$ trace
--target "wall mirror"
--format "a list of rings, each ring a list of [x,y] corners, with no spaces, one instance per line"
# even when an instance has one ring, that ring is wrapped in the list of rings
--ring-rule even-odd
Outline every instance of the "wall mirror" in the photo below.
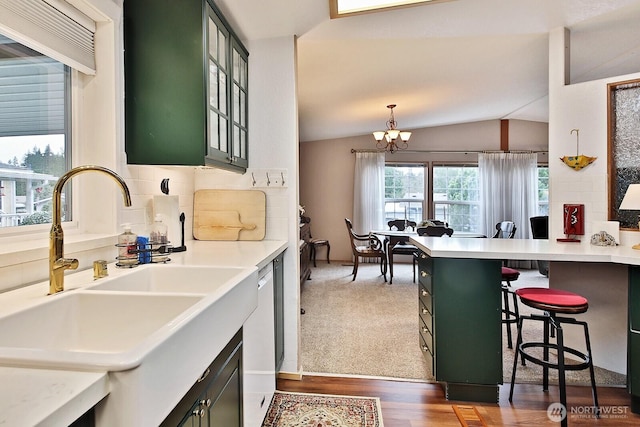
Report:
[[[609,154],[608,165],[609,187],[609,220],[620,221],[620,229],[638,229],[638,217],[640,211],[624,210],[618,210],[629,184],[640,183],[640,79],[632,80],[608,84],[608,150]]]

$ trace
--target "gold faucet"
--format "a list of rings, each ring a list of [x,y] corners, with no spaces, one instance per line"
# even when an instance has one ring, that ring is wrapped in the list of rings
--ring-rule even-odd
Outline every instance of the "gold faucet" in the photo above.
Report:
[[[53,192],[53,208],[52,225],[50,233],[49,258],[49,280],[50,284],[49,295],[64,291],[64,271],[68,269],[75,270],[78,266],[78,259],[64,258],[63,245],[64,239],[61,221],[61,197],[62,189],[66,182],[74,176],[81,173],[91,171],[102,172],[113,178],[119,185],[123,193],[125,206],[131,206],[131,199],[129,190],[126,184],[122,178],[114,172],[104,167],[91,165],[77,167],[70,170],[60,177],[55,186]]]

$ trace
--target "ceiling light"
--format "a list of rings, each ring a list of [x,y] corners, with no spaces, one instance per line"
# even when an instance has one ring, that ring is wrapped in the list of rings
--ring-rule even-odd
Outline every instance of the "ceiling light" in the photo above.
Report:
[[[336,18],[356,14],[363,13],[385,9],[411,6],[426,3],[435,3],[449,0],[330,0],[330,14],[331,18]]]
[[[386,105],[391,111],[389,120],[386,123],[387,127],[387,131],[376,131],[372,133],[377,143],[376,145],[379,150],[384,150],[392,153],[398,150],[403,150],[408,148],[408,141],[411,135],[411,132],[405,131],[401,131],[396,128],[397,124],[395,120],[393,110],[397,106],[394,104]],[[399,137],[401,141],[401,145],[397,145],[396,141]]]

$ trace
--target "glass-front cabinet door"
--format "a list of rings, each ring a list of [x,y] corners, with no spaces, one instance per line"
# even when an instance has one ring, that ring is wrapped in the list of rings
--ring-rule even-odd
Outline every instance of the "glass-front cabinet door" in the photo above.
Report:
[[[248,107],[247,103],[248,85],[248,54],[242,46],[229,32],[224,24],[211,8],[209,12],[207,32],[208,36],[208,140],[207,159],[217,162],[226,163],[236,168],[246,169],[248,165],[247,150],[247,115]]]

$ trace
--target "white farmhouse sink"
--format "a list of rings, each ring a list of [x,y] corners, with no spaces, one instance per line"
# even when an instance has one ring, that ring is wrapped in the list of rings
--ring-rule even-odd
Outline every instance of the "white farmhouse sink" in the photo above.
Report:
[[[151,264],[133,268],[128,274],[111,278],[101,279],[98,283],[87,288],[91,290],[114,291],[142,292],[183,293],[210,294],[227,289],[250,276],[253,272],[254,268],[214,266],[193,266],[162,264]]]
[[[45,297],[36,304],[0,318],[0,365],[98,371],[109,371],[110,385],[109,397],[101,402],[96,412],[96,421],[99,426],[120,426],[159,425],[169,412],[187,392],[205,369],[240,329],[258,304],[257,267],[220,267],[152,264],[113,272],[112,276],[90,283],[68,276],[76,289]]]
[[[189,320],[201,307],[204,297],[200,295],[170,295],[107,293],[75,291],[47,297],[42,303],[0,318],[0,363],[25,366],[62,367],[109,370],[129,369],[139,365],[144,355]]]

